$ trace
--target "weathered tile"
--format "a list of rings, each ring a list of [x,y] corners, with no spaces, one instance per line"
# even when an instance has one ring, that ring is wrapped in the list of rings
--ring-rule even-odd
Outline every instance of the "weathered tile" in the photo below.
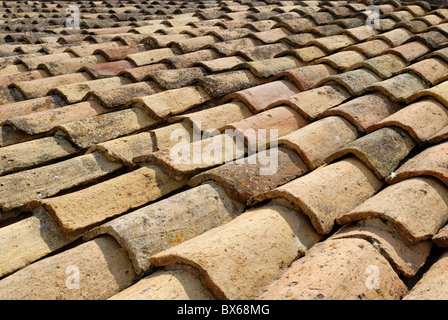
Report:
[[[386,97],[377,93],[370,94],[366,94],[344,103],[328,110],[323,113],[323,117],[332,116],[341,116],[349,121],[361,132],[365,132],[367,128],[379,122],[399,110],[399,106],[393,103]]]
[[[340,147],[351,142],[357,138],[358,134],[355,128],[345,119],[337,117],[328,117],[314,122],[286,135],[279,138],[278,142],[279,146],[285,146],[296,151],[311,170],[315,169],[324,163],[325,158],[331,154]]]
[[[113,217],[157,199],[164,195],[181,187],[185,182],[172,180],[159,168],[155,166],[143,166],[133,171],[121,175],[104,182],[99,183],[87,188],[64,195],[36,201],[35,205],[43,208],[50,213],[64,232],[74,232],[88,227],[101,222],[108,218]]]
[[[144,81],[142,80],[151,72],[158,70],[166,70],[168,69],[166,65],[162,63],[155,63],[157,64],[152,64],[140,67],[137,67],[129,69],[124,70],[119,73],[120,76],[124,76],[129,78],[136,82]]]
[[[3,123],[10,118],[21,116],[41,111],[54,109],[65,106],[66,102],[58,96],[46,96],[46,97],[31,99],[2,105],[0,109],[0,123]]]
[[[435,179],[427,177],[416,177],[407,179],[386,188],[357,207],[350,212],[340,217],[336,222],[343,224],[372,217],[377,217],[391,221],[400,232],[411,244],[415,244],[421,241],[429,239],[445,224],[448,219],[447,211],[448,201],[448,192],[445,185]]]
[[[392,46],[387,43],[387,42],[380,39],[376,39],[374,40],[370,40],[352,45],[342,50],[356,50],[360,52],[365,56],[369,58],[372,58],[378,55],[386,50]]]
[[[250,61],[257,61],[271,59],[284,52],[291,48],[287,43],[274,43],[276,44],[261,45],[247,48],[243,48],[237,51],[232,54],[233,55],[237,54],[242,56],[246,59]]]
[[[67,52],[63,53],[62,53],[50,55],[43,55],[35,57],[29,57],[31,58],[24,57],[19,60],[19,63],[25,65],[28,69],[29,70],[33,70],[37,69],[39,65],[43,63],[54,62],[64,60],[70,60],[73,56],[74,58],[74,54]]]
[[[0,245],[2,252],[2,257],[0,261],[0,275],[3,277],[16,271],[28,265],[54,251],[61,248],[82,236],[82,233],[64,234],[51,218],[41,211],[36,211],[29,217],[17,222],[1,228],[0,231]],[[12,233],[15,236],[11,237]]]
[[[374,300],[399,300],[407,293],[407,287],[398,276],[389,263],[378,251],[375,247],[365,240],[361,239],[328,239],[325,241],[317,244],[310,249],[306,256],[295,261],[281,276],[266,287],[258,299],[265,300],[353,300],[359,299]],[[381,281],[377,281],[373,276],[377,271],[381,276]]]
[[[316,86],[329,85],[335,83],[344,87],[350,94],[354,96],[358,96],[362,94],[374,84],[381,80],[376,74],[375,74],[369,70],[364,68],[348,71],[343,73],[327,77],[319,82]]]
[[[337,50],[339,50],[353,44],[355,44],[356,41],[351,37],[347,35],[341,34],[339,35],[338,35],[326,37],[316,39],[309,42],[308,45],[314,45],[319,47],[324,50],[328,53],[331,53]]]
[[[35,135],[50,131],[51,129],[60,124],[71,121],[104,113],[106,110],[95,102],[89,101],[83,102],[57,108],[9,118],[5,123],[29,135]]]
[[[182,68],[190,68],[196,63],[200,61],[206,61],[215,59],[221,57],[217,52],[211,49],[205,49],[197,51],[191,53],[181,54],[174,56],[162,59],[161,62],[169,65],[173,68],[181,69]]]
[[[255,76],[265,78],[269,78],[283,71],[297,68],[303,66],[303,63],[299,61],[293,56],[285,56],[277,58],[247,62],[244,66],[248,67]]]
[[[353,65],[348,69],[353,69],[364,68],[369,70],[373,72],[382,79],[386,79],[392,76],[393,74],[406,66],[406,63],[402,59],[395,55],[389,53],[360,62]]]
[[[257,297],[261,289],[277,276],[290,263],[299,255],[303,255],[309,247],[319,240],[318,236],[304,217],[285,207],[274,204],[269,204],[260,208],[247,211],[225,225],[217,227],[203,234],[157,254],[151,258],[150,262],[157,266],[172,265],[181,261],[197,269],[204,283],[218,299],[253,299]]]
[[[151,269],[149,258],[153,255],[195,237],[209,230],[233,219],[241,213],[244,208],[243,204],[233,200],[226,194],[223,188],[213,182],[209,182],[175,195],[165,200],[162,200],[115,219],[90,231],[84,238],[89,239],[105,234],[113,236],[127,251],[137,274],[148,273]]]
[[[275,103],[281,100],[287,99],[291,96],[298,93],[299,91],[294,85],[289,82],[285,80],[279,80],[264,84],[240,91],[235,92],[225,96],[226,100],[234,99],[239,100],[243,102],[250,108],[252,112],[257,113],[266,110],[270,105]]]
[[[46,137],[33,140],[4,147],[0,149],[0,175],[14,171],[18,171],[47,163],[47,162],[68,156],[78,151],[75,147],[71,145],[68,141],[60,137]]]
[[[229,57],[219,58],[207,61],[200,61],[196,63],[196,65],[204,68],[210,72],[213,73],[221,72],[225,71],[229,71],[233,69],[236,69],[243,66],[246,61],[243,57],[235,56],[231,56]]]
[[[98,49],[107,48],[114,48],[118,47],[118,42],[112,41],[113,42],[101,43],[97,43],[85,45],[69,47],[64,51],[66,52],[70,52],[75,54],[75,56],[80,57],[88,56],[93,55],[94,51]]]
[[[109,62],[93,64],[94,65],[88,65],[83,68],[83,71],[87,72],[90,75],[95,79],[99,79],[104,78],[117,76],[121,71],[129,69],[134,67],[133,63],[128,60],[119,60],[117,61]]]
[[[430,51],[430,49],[424,44],[418,41],[413,41],[387,50],[383,53],[392,53],[402,58],[405,62],[410,63],[415,60],[422,56]]]
[[[338,33],[347,34],[357,41],[355,42],[361,42],[367,40],[377,34],[377,31],[369,26],[365,25],[357,27],[342,30]]]
[[[147,163],[156,164],[168,172],[170,176],[178,180],[198,173],[216,166],[239,158],[245,155],[246,149],[243,144],[242,140],[238,138],[235,134],[221,134],[209,137],[204,136],[202,140],[184,141],[180,142],[168,150],[162,150],[143,156],[134,158],[134,163]],[[185,130],[181,131],[183,137],[185,134]],[[180,136],[176,135],[177,139]]]
[[[245,104],[238,101],[233,101],[229,103],[222,104],[218,106],[199,111],[187,113],[182,115],[174,116],[169,119],[170,122],[184,121],[188,121],[192,127],[195,124],[200,127],[202,131],[210,129],[217,129],[222,127],[227,124],[240,121],[253,115],[250,109]]]
[[[389,116],[381,121],[367,128],[367,132],[369,132],[385,126],[394,126],[399,127],[408,132],[408,133],[417,143],[423,143],[433,136],[448,124],[448,110],[441,104],[433,100],[421,100],[406,107]]]
[[[301,115],[310,120],[313,120],[320,116],[324,111],[338,105],[348,99],[350,95],[343,87],[336,85],[327,85],[298,93],[286,99],[278,101],[276,104],[286,104],[298,111]]]
[[[167,268],[153,272],[149,276],[142,279],[135,284],[121,291],[107,300],[196,300],[214,300],[215,298],[206,287],[202,284],[201,280],[184,266],[178,266]]]
[[[82,101],[87,95],[91,91],[101,89],[110,89],[114,88],[131,83],[133,82],[129,79],[121,76],[112,77],[81,82],[58,86],[49,91],[49,94],[55,94],[60,95],[63,99],[69,103],[76,103]]]
[[[277,42],[284,38],[288,37],[292,33],[285,28],[279,27],[281,28],[274,28],[267,31],[256,32],[251,34],[251,36],[255,38],[265,44],[268,44]]]
[[[219,129],[221,131],[228,129],[245,141],[248,146],[253,146],[256,142],[258,146],[265,143],[268,145],[279,137],[281,137],[307,125],[309,122],[288,106],[279,106],[256,114],[252,116],[237,122],[227,124]]]
[[[433,86],[439,84],[439,83],[448,79],[448,64],[441,59],[434,57],[436,58],[431,58],[425,59],[419,62],[417,62],[401,70],[400,73],[410,72],[414,73],[423,79],[429,84]]]
[[[301,67],[294,69],[278,73],[273,79],[274,80],[279,79],[285,77],[290,81],[294,83],[300,91],[304,91],[308,90],[312,88],[320,81],[325,78],[338,72],[326,64],[316,64],[318,65],[313,65]]]
[[[319,234],[328,234],[332,229],[335,224],[335,220],[347,213],[365,201],[378,191],[382,187],[382,182],[377,178],[373,172],[369,169],[359,160],[351,157],[316,169],[304,176],[294,180],[268,192],[258,195],[253,198],[253,202],[257,202],[269,199],[286,199],[310,218],[313,226]]]
[[[426,89],[422,89],[414,92],[412,96],[408,99],[411,101],[414,101],[419,98],[426,97],[431,97],[435,98],[438,102],[442,103],[445,107],[448,107],[448,90],[447,92],[448,85],[448,81],[444,81],[433,87]]]
[[[391,184],[413,177],[424,175],[432,176],[439,179],[439,180],[448,185],[447,172],[445,161],[448,147],[448,143],[445,142],[428,148],[408,160],[397,169],[394,174],[388,177],[385,181]]]
[[[305,63],[308,63],[316,59],[326,56],[327,54],[324,50],[315,45],[311,45],[303,48],[287,50],[283,54],[291,55],[292,54],[293,55],[301,61]]]
[[[90,91],[86,97],[86,101],[87,100],[93,99],[104,107],[107,108],[115,108],[123,106],[128,102],[134,97],[151,95],[160,92],[161,90],[155,83],[151,82],[145,82],[143,81],[124,85],[113,88],[105,89],[99,89]]]
[[[371,38],[372,40],[376,39],[380,39],[384,40],[389,43],[392,47],[396,47],[401,45],[402,44],[412,36],[414,35],[412,32],[405,28],[396,28],[396,29],[389,31],[373,37]]]
[[[264,82],[259,78],[254,76],[250,71],[246,70],[240,70],[238,71],[232,71],[216,74],[206,76],[198,79],[198,84],[202,86],[207,92],[211,97],[222,97],[228,94],[262,84]]]
[[[235,53],[242,49],[255,47],[257,44],[256,40],[255,40],[251,38],[243,38],[239,39],[236,39],[217,43],[212,45],[211,48],[212,48],[221,54],[225,56],[233,55]]]
[[[173,89],[177,89],[182,87],[186,85],[192,81],[200,77],[205,76],[208,74],[205,70],[199,67],[193,67],[191,68],[178,69],[168,70],[157,70],[149,73],[143,80],[154,80],[161,88],[166,90]]]
[[[131,106],[142,108],[151,114],[156,119],[163,119],[176,114],[182,113],[211,99],[205,90],[198,86],[189,86],[181,88],[165,91],[147,96],[140,97],[132,99],[129,103]]]
[[[86,148],[105,141],[126,135],[148,127],[158,122],[148,115],[144,110],[137,108],[126,109],[76,120],[61,124],[54,128],[56,134],[64,135],[73,143],[80,148]]]
[[[51,300],[55,299],[78,300],[86,299],[91,300],[104,300],[130,285],[135,281],[136,277],[131,264],[124,249],[111,237],[103,237],[82,244],[78,246],[37,262],[0,281],[3,299],[12,300]],[[67,277],[78,269],[80,279],[79,290],[72,286]]]
[[[254,196],[260,193],[266,192],[290,181],[306,173],[308,170],[306,166],[302,161],[299,156],[289,149],[283,148],[278,148],[278,150],[271,149],[270,152],[276,152],[276,161],[275,165],[282,170],[275,170],[274,174],[270,164],[261,164],[257,157],[264,156],[264,154],[254,154],[249,156],[244,159],[244,163],[231,163],[222,165],[194,176],[189,180],[188,185],[195,186],[207,181],[214,181],[224,188],[227,194],[233,199],[245,203]]]
[[[18,82],[14,82],[10,87],[17,89],[20,93],[25,99],[30,99],[42,97],[46,96],[48,92],[52,89],[57,87],[63,85],[88,81],[92,78],[88,74],[81,72],[71,74],[49,77],[28,81]]]
[[[335,53],[331,55],[313,61],[314,64],[318,64],[325,63],[338,70],[342,71],[347,69],[351,67],[355,64],[357,64],[365,60],[365,57],[360,53],[356,51],[340,51],[342,52]]]
[[[140,51],[138,47],[132,46],[117,46],[119,47],[114,47],[110,48],[110,47],[98,49],[93,52],[94,55],[99,54],[103,56],[109,61],[117,61],[125,59],[127,55],[128,55],[139,52]]]
[[[426,89],[427,85],[421,78],[414,74],[410,73],[403,73],[377,83],[369,85],[367,89],[370,91],[378,91],[383,94],[395,102],[403,102],[408,103],[412,101],[412,95],[422,90]]]
[[[367,240],[372,244],[379,247],[379,250],[385,258],[389,261],[396,271],[408,278],[414,276],[425,263],[426,259],[429,255],[432,245],[428,240],[419,242],[415,244],[410,244],[399,232],[392,222],[386,221],[376,218],[358,220],[355,224],[346,225],[335,233],[331,238],[333,239],[350,238],[359,238]]]
[[[122,164],[109,161],[104,155],[97,153],[78,157],[45,166],[15,173],[0,177],[1,184],[0,193],[2,195],[0,204],[4,211],[23,206],[34,200],[51,196],[59,192],[81,184],[87,183],[114,171],[122,167]]]
[[[404,296],[403,300],[446,300],[448,297],[448,293],[446,289],[446,277],[448,270],[448,251],[444,251],[444,252],[432,266],[427,270],[423,276],[408,293]]]
[[[163,48],[161,49],[148,50],[146,51],[140,52],[127,55],[127,57],[126,58],[133,62],[136,66],[140,67],[146,65],[157,63],[166,58],[175,56],[175,54],[172,49],[168,48]]]
[[[58,60],[59,61],[50,61],[43,63],[39,64],[39,67],[49,73],[50,75],[55,76],[63,75],[75,73],[79,71],[84,67],[90,64],[104,63],[108,61],[101,55],[94,55],[90,56],[80,57],[75,58]]]
[[[354,155],[359,159],[376,174],[379,179],[386,179],[400,163],[411,151],[414,147],[415,143],[407,132],[399,128],[391,127],[384,127],[368,134],[360,138],[341,147],[326,159],[327,164],[346,155]]]

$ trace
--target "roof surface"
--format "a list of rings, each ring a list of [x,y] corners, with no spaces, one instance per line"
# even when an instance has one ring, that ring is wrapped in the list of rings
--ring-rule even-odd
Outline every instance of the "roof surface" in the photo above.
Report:
[[[376,1],[214,1],[18,1],[0,1],[0,259],[0,299],[165,299],[243,299],[247,300],[280,299],[448,299],[448,152],[448,9],[423,2]]]

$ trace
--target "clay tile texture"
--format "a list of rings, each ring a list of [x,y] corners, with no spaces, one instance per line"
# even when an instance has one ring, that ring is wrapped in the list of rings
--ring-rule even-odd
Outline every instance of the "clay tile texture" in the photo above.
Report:
[[[387,300],[448,299],[448,158],[448,9],[446,1],[352,0],[242,0],[54,1],[0,0],[0,300],[182,300],[181,309],[185,318],[190,300],[248,300],[269,305],[269,300]],[[295,301],[288,301],[283,309],[297,313]],[[163,306],[166,316],[172,316],[171,308]]]

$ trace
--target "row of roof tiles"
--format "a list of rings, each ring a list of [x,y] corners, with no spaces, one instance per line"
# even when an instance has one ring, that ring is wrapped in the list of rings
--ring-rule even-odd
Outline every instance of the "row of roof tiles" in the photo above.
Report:
[[[3,93],[0,190],[4,224],[0,231],[2,251],[0,291],[1,298],[88,299],[311,299],[387,299],[444,297],[443,287],[434,285],[446,268],[443,256],[410,292],[402,278],[413,279],[426,262],[434,244],[446,246],[447,181],[444,162],[446,129],[448,122],[446,89],[446,9],[433,10],[423,3],[406,5],[384,2],[381,29],[376,30],[354,21],[340,20],[338,14],[347,10],[363,12],[366,3],[331,3],[336,10],[323,9],[321,3],[294,3],[289,19],[280,22],[272,17],[285,15],[281,10],[269,10],[269,19],[260,17],[255,28],[246,24],[250,7],[238,7],[242,16],[226,16],[227,26],[213,20],[217,17],[183,16],[180,28],[160,21],[149,27],[98,29],[96,34],[110,35],[95,43],[78,45],[88,37],[53,35],[56,51],[21,52],[5,47],[2,74]],[[200,121],[203,130],[218,128],[218,136],[186,145],[191,154],[216,143],[235,149],[230,157],[196,164],[173,163],[170,135],[176,128],[194,134],[194,122]],[[248,150],[223,132],[229,128],[241,133],[247,129],[278,129],[278,149],[271,149],[279,169],[274,175],[260,175],[261,165],[250,161],[262,154],[248,155]],[[65,265],[77,265],[83,276],[80,291],[66,287]],[[373,289],[363,284],[368,266],[378,267],[383,281]],[[246,155],[244,164],[224,163]],[[296,7],[313,9],[316,15],[301,11]],[[335,287],[344,278],[346,287]],[[154,31],[172,29],[160,35]]]

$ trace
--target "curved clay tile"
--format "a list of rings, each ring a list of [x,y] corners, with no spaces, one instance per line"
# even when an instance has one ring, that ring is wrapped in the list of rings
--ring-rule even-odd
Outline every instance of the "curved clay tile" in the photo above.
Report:
[[[305,91],[300,92],[284,100],[280,100],[275,104],[287,104],[300,113],[305,119],[313,120],[322,115],[323,112],[341,103],[350,98],[350,94],[341,86],[329,84]]]
[[[341,50],[356,50],[360,52],[365,56],[368,58],[372,58],[375,57],[383,52],[387,49],[391,47],[386,41],[380,39],[376,39],[374,40],[370,40],[352,45],[347,47]]]
[[[436,57],[432,58],[427,58],[411,65],[399,71],[399,73],[412,72],[419,76],[419,77],[423,79],[430,85],[434,86],[448,79],[448,63],[441,59]]]
[[[334,83],[341,86],[347,90],[350,94],[354,96],[358,96],[362,94],[370,88],[370,86],[380,81],[380,79],[377,75],[370,71],[364,68],[352,70],[339,74],[329,76],[318,82],[317,87],[325,85],[330,85]]]
[[[362,54],[356,51],[353,51],[344,51],[338,52],[322,58],[313,61],[313,64],[325,63],[338,70],[343,71],[350,68],[355,64],[359,64],[366,59]]]
[[[344,224],[354,221],[375,217],[391,221],[400,232],[411,244],[415,244],[421,241],[429,239],[445,224],[448,219],[448,192],[446,186],[435,179],[426,177],[416,177],[407,179],[390,186],[386,188],[349,212],[338,218],[337,223]]]
[[[293,85],[293,84],[285,80],[278,80],[246,89],[241,91],[234,92],[224,97],[225,101],[233,99],[239,100],[249,107],[253,113],[258,113],[266,110],[273,105],[278,105],[278,101],[287,99],[300,91]]]
[[[368,199],[380,189],[383,183],[375,175],[372,171],[356,158],[347,158],[336,162],[316,169],[304,176],[294,180],[273,190],[258,195],[253,198],[252,203],[262,201],[268,199],[286,199],[310,218],[313,226],[319,234],[329,234],[335,224],[335,220],[347,213]]]
[[[376,248],[367,241],[362,239],[334,239],[330,238],[313,246],[308,252],[306,256],[298,259],[279,277],[263,289],[262,293],[257,299],[262,300],[319,300],[323,299],[332,300],[355,300],[359,299],[374,300],[378,299],[385,300],[400,300],[407,292],[406,286],[386,259],[380,254]],[[375,274],[381,275],[380,281],[376,282],[374,278]]]
[[[308,90],[312,88],[320,81],[325,78],[338,72],[326,64],[316,64],[318,65],[313,65],[301,67],[281,72],[271,79],[272,81],[286,77],[290,81],[294,83],[300,91],[304,91]]]
[[[323,117],[332,116],[340,116],[348,120],[351,124],[355,126],[358,131],[363,132],[369,127],[379,122],[399,110],[399,105],[393,103],[386,97],[377,93],[366,94],[351,100],[328,110],[323,113]]]
[[[232,220],[243,212],[244,208],[243,204],[233,200],[226,194],[223,188],[211,181],[175,195],[169,198],[144,207],[106,223],[89,231],[83,238],[87,240],[106,234],[115,238],[128,253],[137,275],[145,274],[151,271],[150,257],[158,252],[165,250],[197,236],[213,228]]]
[[[132,265],[126,253],[112,237],[105,236],[82,244],[76,247],[39,261],[15,273],[6,279],[0,281],[1,293],[10,299],[24,299],[49,300],[60,298],[69,299],[106,299],[132,284],[136,278]],[[79,286],[80,290],[74,290],[66,281],[68,275],[67,271],[69,266],[76,266],[79,272],[84,284]],[[32,283],[34,287],[38,286],[39,290],[30,290],[31,286],[23,286],[24,283]],[[98,287],[103,287],[107,290],[98,290]]]
[[[169,249],[163,251],[151,257],[150,262],[156,266],[164,266],[179,263],[190,265],[199,272],[199,277],[212,293],[219,299],[255,299],[263,287],[277,276],[298,256],[304,255],[308,248],[318,241],[319,237],[314,231],[306,218],[283,206],[276,204],[269,204],[259,208],[250,210],[224,225],[220,226]]]
[[[241,163],[229,163],[193,176],[188,183],[191,186],[196,186],[207,181],[214,181],[224,188],[226,192],[231,198],[244,203],[248,202],[251,198],[260,193],[264,193],[290,181],[306,173],[308,170],[306,166],[302,161],[299,156],[289,149],[281,147],[274,151],[272,149],[268,152],[276,152],[276,163],[269,163],[265,164],[261,163],[265,154],[254,154],[245,158]],[[282,170],[275,170],[275,173],[270,172],[271,164]]]
[[[369,70],[373,72],[382,79],[386,79],[392,76],[396,72],[400,70],[406,66],[406,64],[401,58],[394,54],[386,54],[375,57],[356,63],[349,68],[349,70],[354,69],[364,68]]]
[[[445,161],[448,150],[448,142],[444,142],[428,148],[408,160],[395,171],[393,175],[389,176],[386,180],[387,183],[393,184],[409,178],[424,175],[435,177],[444,183],[448,185],[448,176],[447,167]]]
[[[448,110],[441,104],[433,100],[422,100],[415,103],[411,104],[382,120],[367,128],[366,131],[370,132],[386,126],[394,126],[399,127],[408,132],[408,133],[416,142],[420,144],[432,137],[447,125],[448,125]]]
[[[446,249],[438,259],[429,269],[411,290],[404,296],[403,300],[439,300],[447,299],[448,295],[446,283],[446,275],[448,271],[448,252]]]
[[[360,220],[353,224],[349,224],[345,225],[340,229],[331,237],[332,239],[351,238],[358,238],[367,240],[373,245],[377,247],[382,254],[391,264],[397,272],[408,278],[415,276],[419,269],[424,265],[432,247],[432,243],[428,240],[419,242],[416,244],[411,244],[402,236],[393,223],[376,218]]]
[[[411,137],[403,129],[392,127],[385,127],[372,132],[353,141],[341,147],[337,150],[325,160],[328,163],[347,155],[354,155],[375,173],[379,179],[385,179],[411,151],[415,145]]]
[[[244,64],[243,67],[247,67],[255,76],[263,78],[269,78],[276,75],[281,72],[286,70],[295,69],[304,65],[293,56],[281,56],[283,57],[261,60],[255,61],[251,61]]]
[[[340,147],[347,143],[351,142],[357,138],[358,134],[355,128],[345,119],[337,117],[328,117],[311,123],[299,129],[284,136],[279,137],[278,145],[287,147],[297,152],[306,164],[310,170],[312,170],[324,164],[324,159]]]

